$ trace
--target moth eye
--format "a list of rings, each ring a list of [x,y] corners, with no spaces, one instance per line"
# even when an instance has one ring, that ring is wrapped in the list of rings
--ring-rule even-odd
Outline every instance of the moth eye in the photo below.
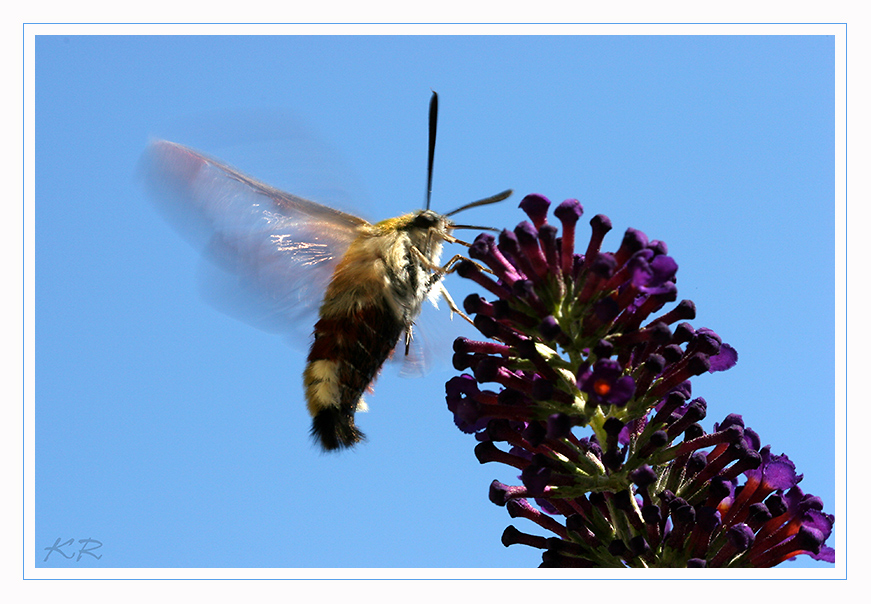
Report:
[[[413,228],[427,229],[435,225],[438,221],[439,217],[432,212],[424,211],[415,216],[410,226]]]

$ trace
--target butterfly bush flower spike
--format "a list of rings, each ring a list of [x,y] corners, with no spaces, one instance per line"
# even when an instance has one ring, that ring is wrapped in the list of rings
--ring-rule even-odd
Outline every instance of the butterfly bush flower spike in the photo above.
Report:
[[[834,563],[834,550],[826,545],[835,517],[824,512],[822,501],[798,488],[802,478],[786,455],[774,455],[739,415],[729,414],[708,433],[699,425],[709,412],[706,400],[692,396],[692,377],[730,369],[737,361],[737,352],[709,328],[691,326],[696,307],[690,300],[677,301],[676,264],[665,244],[633,229],[627,230],[616,252],[601,249],[612,222],[600,214],[590,221],[592,231],[582,253],[577,253],[582,205],[572,198],[554,208],[555,225],[548,221],[551,202],[541,195],[529,195],[519,204],[530,219],[498,235],[480,234],[456,272],[482,286],[487,296],[471,295],[463,303],[484,340],[456,339],[453,366],[462,373],[446,383],[447,404],[458,428],[476,439],[475,455],[480,463],[502,463],[516,468],[520,484],[512,486],[493,480],[489,500],[533,525],[533,533],[508,525],[501,538],[505,546],[520,544],[542,550],[542,567],[770,567],[802,554]]]

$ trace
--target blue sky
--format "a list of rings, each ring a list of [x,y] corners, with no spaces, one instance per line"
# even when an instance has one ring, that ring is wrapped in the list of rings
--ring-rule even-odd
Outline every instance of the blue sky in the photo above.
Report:
[[[405,379],[386,369],[358,422],[370,440],[350,453],[324,456],[311,444],[301,382],[306,343],[292,345],[214,310],[197,292],[198,254],[154,211],[135,173],[149,139],[166,138],[210,153],[275,186],[379,220],[417,209],[424,203],[427,105],[431,88],[440,93],[441,110],[433,192],[433,208],[441,212],[510,187],[516,196],[497,206],[471,210],[461,220],[503,228],[525,219],[517,204],[526,192],[581,200],[586,219],[603,212],[615,223],[604,249],[615,250],[627,226],[664,241],[678,264],[678,294],[697,303],[696,325],[712,328],[739,351],[739,364],[732,370],[694,380],[694,393],[708,400],[707,430],[729,413],[739,413],[776,453],[786,452],[805,476],[802,488],[823,498],[828,512],[835,512],[835,40],[828,36],[623,37],[371,36],[44,36],[36,41],[36,566],[62,567],[532,567],[541,561],[532,548],[503,548],[498,539],[508,523],[535,532],[486,500],[490,480],[518,483],[508,468],[477,465],[473,440],[456,429],[443,399],[452,337],[475,333],[442,310],[425,319],[446,341],[442,365],[422,379]],[[102,542],[103,559],[42,559],[56,540],[93,538]],[[451,276],[446,284],[458,302],[475,289]]]

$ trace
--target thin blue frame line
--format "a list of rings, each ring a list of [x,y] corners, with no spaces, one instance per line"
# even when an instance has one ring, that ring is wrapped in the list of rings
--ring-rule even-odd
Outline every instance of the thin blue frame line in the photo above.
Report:
[[[849,314],[848,310],[849,306],[847,302],[846,295],[848,292],[848,281],[847,277],[849,272],[848,267],[848,231],[847,227],[848,223],[848,147],[848,86],[849,79],[848,54],[848,22],[809,22],[805,23],[797,22],[772,22],[768,23],[762,22],[741,23],[739,22],[715,23],[711,22],[689,23],[652,22],[638,23],[623,23],[619,22],[611,23],[588,23],[584,22],[576,23],[552,23],[548,22],[540,23],[501,23],[497,22],[491,23],[377,23],[301,23],[188,23],[92,23],[84,22],[80,23],[72,22],[61,22],[57,23],[47,22],[24,22],[22,25],[22,56],[24,56],[25,44],[25,30],[28,25],[40,25],[44,24],[53,25],[65,24],[78,25],[88,24],[95,25],[140,24],[168,25],[173,24],[204,25],[231,25],[235,24],[258,25],[274,25],[289,24],[310,25],[323,24],[346,25],[370,25],[375,24],[398,25],[418,24],[435,25],[443,24],[448,25],[466,25],[470,24],[475,25],[498,25],[502,24],[509,25],[525,24],[540,25],[581,25],[585,24],[598,25],[611,24],[634,25],[658,25],[662,24],[679,25],[692,25],[705,24],[728,25],[738,25],[771,24],[776,25],[785,24],[844,25],[845,63],[845,127],[844,132],[845,140],[844,144],[845,148],[845,164],[844,168],[845,180],[845,294],[845,361],[848,344],[849,330],[847,327],[849,323]],[[28,578],[24,576],[24,536],[24,515],[26,512],[24,509],[24,501],[22,496],[22,580],[57,580],[61,581],[72,580],[96,580],[91,578]],[[151,578],[134,578],[121,578],[121,580],[238,580],[274,580],[276,579],[225,578],[216,579],[198,578],[173,578],[169,579]],[[845,441],[844,445],[845,457],[845,477],[848,473],[848,455],[846,455],[848,447],[848,432],[845,432]],[[848,564],[846,559],[844,563],[845,569],[844,578],[826,579],[807,578],[797,580],[847,580],[848,572]],[[24,450],[24,426],[22,423],[22,476],[24,476],[25,465]],[[847,403],[847,391],[845,387],[845,424],[848,424],[848,414],[849,406]],[[849,500],[847,492],[848,488],[848,481],[845,481],[845,511],[846,513]],[[22,157],[24,157],[24,121],[22,118]],[[325,580],[327,579],[283,578],[279,580]],[[505,580],[503,579],[436,579],[439,580]],[[331,578],[328,580],[382,580],[380,579],[357,579]],[[22,289],[22,323],[25,314],[24,305],[24,292]],[[24,105],[24,75],[22,75],[22,108]],[[790,579],[764,578],[766,579],[751,579],[754,580],[796,580]],[[22,190],[25,190],[25,179],[23,171],[22,174]],[[25,379],[22,373],[22,389],[23,393],[25,389]],[[846,529],[843,533],[843,538],[846,544],[848,536]],[[848,375],[848,369],[845,362],[845,385]],[[97,580],[118,580],[118,578],[98,578]],[[22,415],[24,412],[25,396],[22,399]],[[24,342],[22,337],[22,357],[24,357]],[[24,266],[25,260],[22,256],[22,274],[24,271]],[[511,580],[543,580],[542,579],[531,579],[508,579]],[[709,579],[702,579],[688,578],[687,580],[711,580]],[[22,239],[24,239],[24,226],[22,223]],[[670,580],[668,579],[642,579],[645,580]],[[22,494],[24,489],[24,483],[22,480]],[[609,579],[591,579],[594,580],[611,580]],[[844,551],[848,548],[845,544]],[[637,580],[630,578],[626,577],[629,580]],[[849,517],[848,512],[845,516]],[[35,567],[38,568],[47,568],[45,567]]]

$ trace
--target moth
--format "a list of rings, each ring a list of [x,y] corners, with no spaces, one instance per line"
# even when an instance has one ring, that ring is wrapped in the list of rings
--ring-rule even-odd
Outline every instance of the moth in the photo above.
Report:
[[[162,140],[152,142],[145,156],[146,181],[165,213],[185,234],[191,236],[223,274],[226,288],[238,290],[229,297],[239,298],[250,322],[269,329],[271,322],[294,323],[308,305],[320,303],[303,379],[307,407],[312,419],[311,433],[326,451],[351,447],[365,438],[354,422],[355,412],[366,408],[362,397],[403,337],[406,355],[411,344],[414,323],[426,299],[444,298],[452,312],[465,316],[452,301],[441,280],[462,256],[458,255],[442,266],[440,259],[444,242],[470,245],[451,235],[456,228],[485,228],[454,224],[449,217],[465,209],[504,200],[511,190],[463,206],[444,215],[429,210],[438,98],[434,92],[430,105],[427,208],[372,224],[363,219],[268,186],[213,158],[182,145]]]

